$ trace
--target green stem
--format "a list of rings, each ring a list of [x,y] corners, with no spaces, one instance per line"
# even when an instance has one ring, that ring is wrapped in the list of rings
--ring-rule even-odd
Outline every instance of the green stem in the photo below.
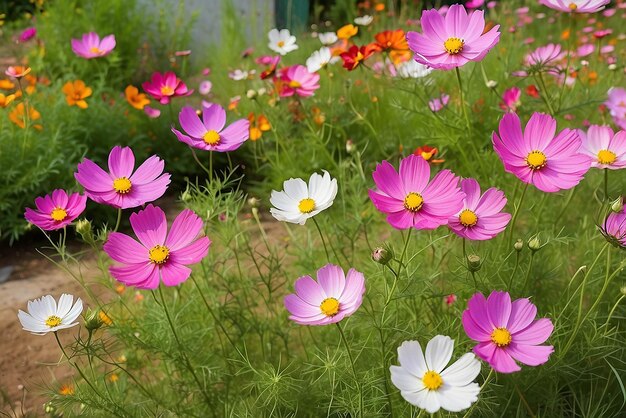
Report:
[[[315,217],[312,217],[313,222],[315,225],[317,229],[319,234],[322,241],[326,256],[327,260],[330,264],[331,261],[330,258],[325,239],[322,232],[320,227]]]
[[[510,225],[510,232],[511,230],[509,241],[509,248],[512,244],[514,234],[514,230],[518,215],[524,199],[526,193],[529,186],[529,183],[525,183],[522,193],[518,202],[514,210]]]
[[[511,274],[507,289],[510,292],[512,290],[512,286],[514,278],[515,275],[518,269],[520,257],[520,252],[516,250],[516,261],[514,269],[512,274]]]
[[[541,86],[543,92],[544,93],[540,95],[544,101],[551,115],[554,116],[555,114],[554,110],[548,98],[548,92],[543,76],[541,72],[539,72],[538,75],[539,82]]]
[[[211,151],[209,151],[209,181],[212,182],[213,178],[213,152]]]
[[[194,149],[191,146],[189,147],[192,153],[192,155],[197,164],[211,177],[211,172],[199,159]]]
[[[610,200],[608,190],[608,174],[609,170],[605,168],[603,171],[604,171],[604,197],[606,202],[609,202]]]
[[[363,395],[362,386],[357,374],[354,359],[348,342],[345,336],[344,332],[339,323],[335,323],[338,329],[343,343],[347,353],[350,361],[354,379],[358,389],[359,393],[359,410],[360,412],[359,417],[364,417],[363,404]]]
[[[530,274],[532,270],[533,263],[535,252],[536,251],[531,251],[531,255],[528,268],[526,274],[523,287],[522,288],[522,292],[526,292],[527,287],[528,285]]]
[[[115,232],[118,230],[118,229],[120,225],[122,216],[122,210],[123,209],[119,208],[117,214],[117,218],[114,230],[112,231]]]
[[[626,298],[626,295],[622,295],[615,304],[611,310],[604,325],[605,331],[605,336],[606,334],[606,330],[608,330],[608,326],[611,319],[614,313],[614,312],[624,298]]]

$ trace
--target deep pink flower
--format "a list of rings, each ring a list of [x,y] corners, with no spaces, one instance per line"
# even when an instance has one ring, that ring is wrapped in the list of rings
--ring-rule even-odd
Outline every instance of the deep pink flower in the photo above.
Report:
[[[411,31],[407,33],[407,40],[410,48],[414,53],[414,59],[419,63],[438,69],[449,70],[463,65],[470,61],[481,61],[489,51],[493,47],[498,43],[500,34],[498,24],[483,35],[485,24],[483,11],[476,10],[468,16],[464,6],[456,4],[450,7],[444,18],[437,10],[432,9],[423,12],[421,18],[422,34]]]
[[[626,249],[626,209],[624,209],[618,213],[613,212],[608,215],[600,228],[601,232],[607,240],[611,244],[618,248],[622,248]]]
[[[616,133],[608,126],[591,125],[586,133],[579,129],[579,135],[582,140],[581,152],[591,157],[592,161],[591,166],[596,168],[617,170],[615,169],[621,169],[626,167],[626,131],[620,131]]]
[[[508,292],[493,291],[487,299],[480,293],[476,293],[468,302],[468,308],[463,312],[462,319],[464,329],[469,338],[479,343],[473,348],[473,352],[479,357],[490,364],[495,371],[502,373],[511,373],[521,370],[516,361],[529,366],[538,366],[548,361],[550,354],[554,351],[552,346],[541,345],[548,339],[553,330],[553,325],[550,319],[546,318],[535,320],[538,308],[526,298],[518,299],[512,302]]]
[[[612,117],[615,123],[622,129],[626,129],[626,91],[624,88],[614,87],[608,91],[608,99],[605,104],[609,110]]]
[[[517,87],[513,87],[504,91],[502,97],[502,101],[499,106],[502,109],[508,112],[515,112],[521,104],[521,90]]]
[[[28,41],[34,37],[36,36],[37,31],[35,27],[30,27],[25,29],[20,33],[20,34],[18,38],[18,42],[23,43]]]
[[[554,44],[550,43],[550,44],[540,47],[536,48],[533,52],[529,53],[525,58],[525,65],[532,67],[538,67],[542,68],[554,66],[564,55],[560,44]]]
[[[289,319],[301,325],[325,325],[338,322],[354,313],[361,305],[365,289],[363,274],[351,268],[346,275],[340,266],[328,264],[317,271],[317,282],[309,275],[299,278],[295,283],[295,293],[286,296],[284,302],[286,308],[290,314]]]
[[[115,36],[113,34],[106,36],[101,40],[98,34],[94,32],[88,32],[90,33],[83,34],[81,39],[71,39],[71,46],[74,53],[78,56],[88,59],[96,58],[106,56],[115,48],[116,44]]]
[[[293,65],[280,71],[280,86],[279,93],[280,97],[287,97],[292,96],[295,94],[301,97],[308,97],[313,95],[315,90],[319,89],[320,85],[319,84],[320,75],[316,73],[310,73],[305,65]]]
[[[548,115],[534,112],[522,133],[519,117],[514,113],[506,113],[499,124],[499,135],[494,131],[492,138],[494,149],[502,161],[506,171],[515,175],[522,181],[533,185],[545,192],[554,192],[564,189],[569,189],[577,185],[589,169],[591,161],[589,157],[579,152],[581,145],[581,140],[576,130],[565,129],[556,134],[556,120]]]
[[[172,132],[178,137],[179,141],[187,144],[192,147],[204,150],[223,152],[232,151],[240,147],[249,137],[249,121],[246,119],[240,119],[235,121],[226,127],[226,112],[220,105],[210,103],[206,107],[203,103],[202,117],[202,121],[193,107],[187,106],[183,107],[179,115],[179,121],[186,135],[172,127]]]
[[[429,183],[430,175],[430,165],[421,156],[411,155],[401,160],[398,174],[389,162],[385,161],[377,165],[373,178],[378,190],[369,190],[369,196],[376,208],[380,211],[387,214],[387,222],[396,229],[407,229],[413,227],[417,229],[433,229],[448,223],[448,218],[457,214],[463,207],[464,194],[458,186],[458,178],[449,170],[440,171]]]
[[[198,263],[207,255],[211,242],[207,236],[198,237],[203,228],[203,221],[193,211],[186,209],[179,214],[172,224],[168,234],[166,217],[163,210],[150,204],[145,209],[131,215],[130,222],[139,242],[126,234],[115,232],[110,233],[102,249],[113,259],[123,265],[110,267],[110,273],[117,280],[125,285],[145,289],[156,289],[159,285],[161,279],[166,286],[174,286],[186,281],[192,270],[186,266]]]
[[[109,173],[107,173],[92,161],[85,158],[78,166],[75,175],[76,180],[85,188],[86,195],[97,203],[104,204],[123,209],[140,206],[157,199],[164,194],[170,182],[170,174],[164,172],[164,161],[155,155],[149,158],[133,172],[135,164],[134,154],[129,147],[116,146],[111,150],[108,160]]]
[[[602,30],[598,30],[593,33],[593,37],[597,39],[601,39],[612,34],[613,33],[612,29],[604,29]]]
[[[167,72],[163,74],[155,71],[152,75],[151,80],[143,83],[142,86],[143,90],[157,100],[162,104],[169,104],[171,99],[175,97],[182,97],[191,95],[194,90],[189,90],[184,82],[176,76],[175,72]]]
[[[603,9],[611,0],[539,0],[540,3],[546,6],[559,11],[571,13],[594,13]]]
[[[450,217],[448,221],[448,227],[456,234],[464,238],[472,240],[488,240],[493,238],[505,229],[511,218],[510,214],[501,212],[507,202],[504,193],[496,188],[490,188],[481,196],[480,186],[476,180],[471,178],[461,180],[461,189],[465,196],[463,200],[463,209],[454,216]]]
[[[69,224],[81,214],[85,209],[87,197],[78,193],[74,193],[69,196],[64,190],[56,189],[51,194],[41,197],[37,197],[34,202],[37,208],[36,211],[30,208],[26,208],[24,216],[27,221],[46,231],[59,229],[64,227]]]

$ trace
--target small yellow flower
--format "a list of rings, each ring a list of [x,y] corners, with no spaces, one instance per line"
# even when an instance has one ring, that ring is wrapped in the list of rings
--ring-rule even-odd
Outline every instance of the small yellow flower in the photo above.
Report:
[[[337,32],[337,37],[340,39],[345,39],[345,40],[349,39],[354,36],[358,33],[358,27],[357,27],[352,24],[347,24],[339,29]]]
[[[62,88],[63,93],[66,95],[66,100],[69,105],[72,106],[76,105],[78,108],[84,109],[88,107],[87,103],[84,99],[92,95],[92,89],[86,86],[82,80],[68,81]]]
[[[116,374],[114,373],[109,376],[109,381],[114,383],[118,381],[119,380],[119,376]]]
[[[0,107],[5,108],[15,99],[15,95],[14,94],[6,95],[0,93]]]
[[[15,84],[11,81],[8,79],[0,79],[0,89],[5,90],[12,90],[15,88]]]
[[[73,395],[75,392],[73,385],[69,384],[65,384],[61,386],[59,390],[59,394],[64,396]]]

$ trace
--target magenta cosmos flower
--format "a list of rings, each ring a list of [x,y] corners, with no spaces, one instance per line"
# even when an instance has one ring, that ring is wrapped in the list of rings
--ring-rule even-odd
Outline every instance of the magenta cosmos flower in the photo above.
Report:
[[[292,96],[295,94],[301,97],[308,97],[313,95],[315,90],[319,89],[320,85],[319,84],[320,74],[309,72],[306,66],[300,65],[293,65],[282,70],[280,74],[280,86],[279,93],[280,97],[287,97]]]
[[[69,195],[63,190],[57,189],[50,194],[43,197],[37,197],[34,202],[37,209],[26,208],[24,216],[27,221],[46,231],[60,229],[71,223],[75,219],[85,210],[87,197],[78,193],[74,193]]]
[[[601,232],[608,242],[619,248],[626,248],[626,208],[619,213],[611,212],[606,218],[603,224],[600,228]]]
[[[75,175],[76,180],[85,188],[86,195],[97,203],[109,205],[121,209],[136,207],[155,200],[164,194],[170,182],[170,174],[164,172],[164,161],[155,155],[149,158],[133,172],[135,164],[134,154],[129,147],[116,146],[111,150],[108,160],[108,174],[91,160],[86,159],[78,165]]]
[[[115,36],[113,34],[106,36],[101,40],[98,34],[94,32],[88,32],[90,33],[83,34],[81,39],[71,39],[71,46],[74,53],[78,56],[88,59],[96,58],[106,56],[115,48],[116,44]]]
[[[328,264],[317,271],[317,282],[309,275],[301,277],[295,283],[295,294],[288,294],[284,299],[285,306],[290,314],[289,319],[301,325],[325,325],[338,322],[354,313],[361,305],[365,288],[363,274],[351,268],[346,276],[340,266]]]
[[[548,115],[534,112],[522,133],[519,117],[514,113],[507,113],[502,119],[499,125],[499,135],[494,131],[492,139],[495,151],[503,162],[506,171],[512,173],[525,183],[532,184],[544,192],[554,192],[564,189],[570,189],[578,184],[590,167],[590,158],[579,152],[581,145],[581,139],[575,130],[565,129],[556,135],[556,120]]]
[[[376,208],[380,211],[387,214],[387,222],[396,229],[407,229],[413,227],[417,229],[434,229],[447,223],[449,218],[459,213],[463,208],[463,202],[464,194],[458,186],[459,179],[449,170],[440,171],[429,183],[430,175],[430,164],[420,156],[411,155],[401,160],[398,173],[391,164],[385,161],[377,165],[373,178],[378,190],[369,190],[369,196]]]
[[[591,157],[592,161],[591,166],[596,168],[617,170],[626,167],[626,131],[620,131],[616,133],[608,126],[591,125],[586,133],[580,129],[578,133],[582,140],[582,145],[581,152]]]
[[[611,0],[539,0],[540,3],[550,8],[564,12],[579,13],[594,13],[603,9]]]
[[[490,188],[482,196],[478,182],[475,179],[470,178],[461,180],[461,189],[465,196],[463,200],[464,205],[462,210],[454,216],[450,217],[448,221],[448,227],[456,234],[464,238],[472,240],[488,240],[493,238],[505,229],[511,218],[510,214],[501,212],[507,202],[504,193],[496,188]]]
[[[110,273],[118,281],[128,286],[133,286],[143,289],[157,289],[161,279],[166,286],[174,286],[186,281],[192,270],[186,266],[200,262],[207,254],[211,242],[207,236],[198,237],[203,228],[203,221],[193,211],[186,209],[179,214],[174,221],[168,234],[166,217],[163,210],[150,204],[145,209],[131,215],[130,222],[139,242],[125,234],[117,232],[110,233],[103,249],[112,259],[124,265],[110,267]]]
[[[225,127],[226,121],[226,113],[223,107],[217,104],[208,103],[208,105],[203,104],[202,121],[193,107],[188,106],[183,107],[179,115],[179,122],[186,135],[177,130],[172,127],[172,132],[178,137],[179,141],[187,144],[192,147],[204,150],[211,151],[225,152],[234,150],[240,147],[249,137],[249,121],[246,119],[239,119]]]
[[[469,16],[463,6],[457,4],[451,6],[444,17],[435,9],[424,11],[421,17],[422,34],[410,31],[406,34],[409,47],[414,53],[414,59],[419,63],[433,68],[447,70],[462,66],[470,61],[481,61],[489,51],[493,47],[498,43],[500,34],[498,24],[484,34],[485,23],[483,11],[474,11]]]
[[[529,366],[536,366],[547,362],[550,355],[554,350],[552,346],[542,345],[549,337],[553,330],[553,325],[550,319],[546,318],[535,320],[537,309],[527,298],[518,299],[512,302],[509,293],[493,291],[487,299],[480,293],[476,293],[468,302],[468,308],[463,312],[462,321],[464,329],[469,338],[479,343],[472,350],[479,357],[488,363],[496,371],[502,373],[510,373],[522,370],[516,361]]]
[[[171,99],[175,97],[182,97],[191,95],[194,91],[188,89],[185,83],[172,72],[167,72],[163,74],[155,71],[152,75],[151,80],[143,83],[142,86],[143,90],[164,105],[169,104]]]
[[[30,27],[25,29],[20,33],[20,34],[18,38],[18,42],[22,43],[30,40],[36,36],[37,32],[36,28],[34,27]]]

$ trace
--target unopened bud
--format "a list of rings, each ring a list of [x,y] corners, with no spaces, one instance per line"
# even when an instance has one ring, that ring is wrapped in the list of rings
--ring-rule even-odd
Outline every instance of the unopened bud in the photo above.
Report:
[[[478,272],[481,268],[481,259],[478,255],[472,254],[471,254],[467,256],[467,261],[468,269],[472,272]]]
[[[488,88],[493,89],[497,87],[498,86],[498,82],[494,80],[488,80],[486,83],[486,85]]]
[[[100,315],[100,310],[92,310],[88,308],[85,314],[84,325],[89,331],[93,331],[101,327],[104,323]]]
[[[86,242],[92,242],[93,240],[92,225],[90,221],[86,219],[80,219],[76,224],[76,231],[82,238]]]
[[[608,68],[611,71],[615,71],[617,69],[617,65],[615,64],[610,64],[609,63]]]
[[[615,200],[611,205],[611,210],[616,213],[621,213],[624,208],[624,204],[623,199],[621,196]]]
[[[260,203],[260,201],[258,198],[254,197],[250,197],[247,201],[248,205],[252,208],[258,208]]]
[[[352,140],[350,139],[349,138],[346,142],[346,152],[349,154],[351,154],[356,151],[356,146]]]
[[[524,244],[522,240],[518,238],[514,244],[514,249],[518,252],[520,252],[523,248]]]
[[[246,96],[248,99],[252,99],[256,98],[257,94],[256,90],[250,89],[246,92]]]
[[[189,202],[191,199],[191,192],[190,194],[189,190],[185,190],[181,195],[181,200],[184,202]]]
[[[393,258],[393,254],[391,250],[388,248],[378,247],[373,250],[372,255],[371,253],[372,260],[380,264],[385,265],[389,263]]]
[[[620,289],[621,294],[625,296],[626,296],[626,286],[622,286]]]
[[[534,252],[538,251],[541,247],[541,243],[538,237],[537,236],[533,236],[528,242],[528,246],[530,250]]]

